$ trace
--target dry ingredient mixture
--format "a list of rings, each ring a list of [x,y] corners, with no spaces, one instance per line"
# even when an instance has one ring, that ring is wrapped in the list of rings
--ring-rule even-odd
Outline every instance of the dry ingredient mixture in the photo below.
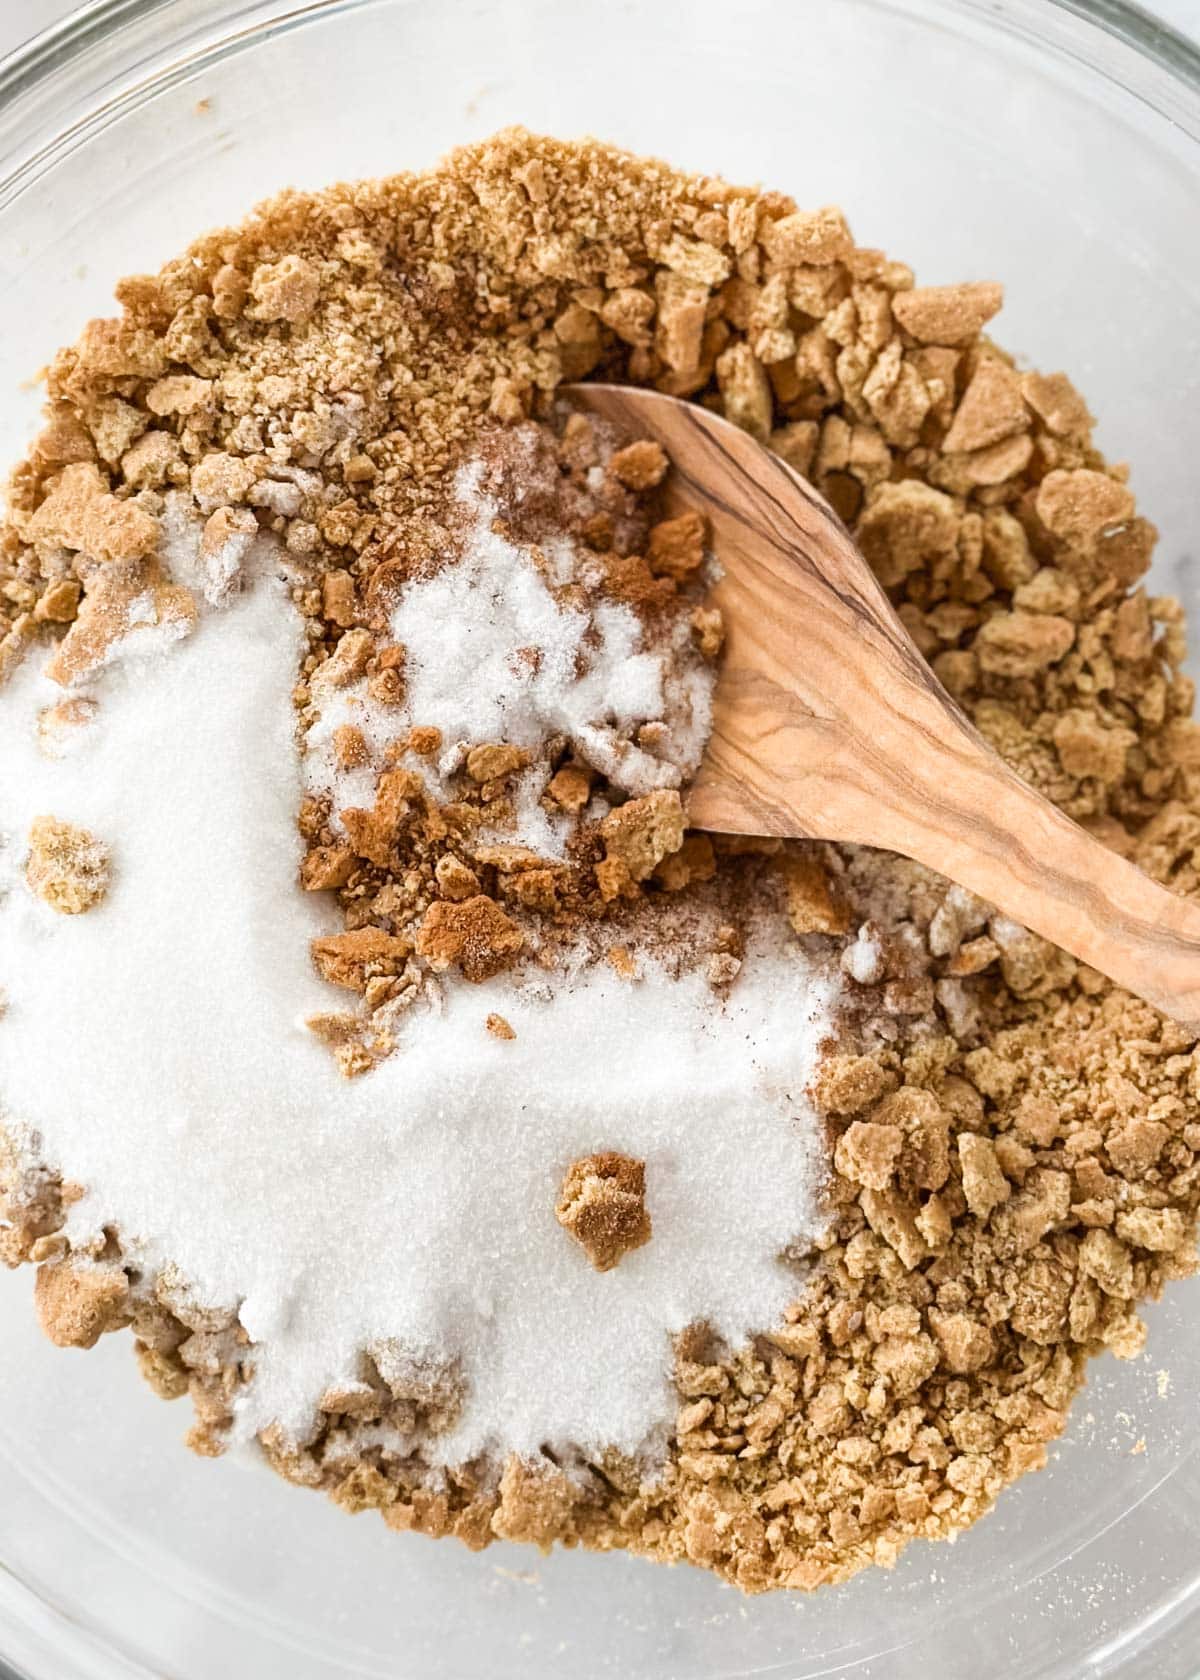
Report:
[[[121,283],[122,317],[95,323],[50,368],[48,424],[12,480],[0,559],[4,787],[32,790],[0,853],[0,911],[24,943],[0,1037],[5,1261],[38,1263],[37,1308],[54,1341],[80,1347],[127,1326],[152,1386],[194,1400],[193,1447],[209,1454],[249,1430],[281,1473],[404,1531],[625,1549],[709,1568],[748,1591],[822,1585],[972,1523],[1010,1480],[1042,1464],[1093,1353],[1139,1349],[1138,1302],[1194,1269],[1200,1065],[1186,1033],[957,888],[912,864],[862,848],[722,841],[686,830],[686,783],[698,760],[721,637],[702,522],[655,515],[665,461],[651,443],[612,437],[555,401],[560,381],[625,378],[714,405],[808,475],[846,519],[933,669],[1010,763],[1069,813],[1176,891],[1200,887],[1200,744],[1178,606],[1139,587],[1155,541],[1119,470],[1092,449],[1088,409],[1064,375],[1023,372],[983,333],[1003,300],[992,283],[918,288],[904,265],[855,246],[841,216],[613,152],[512,133],[455,154],[434,172],[273,200],[240,229],[212,235],[158,275]],[[206,1056],[199,1101],[230,1114],[227,1162],[173,1186],[144,1182],[138,1230],[102,1223],[108,1172],[136,1183],[141,1153],[94,1123],[158,1053],[95,1002],[104,975],[179,1048],[206,1035],[205,973],[233,991],[246,1022]],[[331,1327],[306,1325],[294,1278],[239,1297],[237,1251],[200,1278],[147,1238],[209,1195],[273,1208],[316,1181],[305,1210],[336,1280],[347,1265],[363,1291]],[[381,1264],[378,1231],[434,1210],[437,1237],[416,1283]],[[288,1128],[248,1158],[237,1105],[266,1088],[278,1063]],[[597,1320],[650,1368],[640,1391],[590,1380]],[[58,1165],[34,1124],[51,1066],[72,1149]],[[372,1090],[442,1123],[402,1135],[372,1117]],[[496,1224],[472,1232],[490,1198],[462,1189],[472,1159],[501,1187]],[[329,1157],[359,1135],[372,1176],[340,1183]],[[682,1184],[700,1190],[718,1237],[688,1228]],[[174,948],[210,957],[161,996]],[[141,915],[141,937],[114,950],[104,918]],[[696,1254],[713,1309],[685,1323]],[[145,793],[123,826],[111,781],[124,775]],[[674,1332],[673,1406],[652,1350]],[[231,869],[196,905],[209,846]],[[159,1116],[185,1158],[193,1115]],[[302,969],[307,936],[315,972],[282,991],[271,976]],[[438,1358],[439,1310],[466,1332]],[[282,1012],[306,984],[315,1003],[298,1025]],[[544,1318],[562,1356],[533,1365]],[[372,1334],[400,1300],[403,1335]]]

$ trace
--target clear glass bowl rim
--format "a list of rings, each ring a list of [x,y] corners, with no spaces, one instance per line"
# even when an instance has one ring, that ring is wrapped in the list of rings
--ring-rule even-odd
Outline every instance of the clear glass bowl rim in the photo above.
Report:
[[[193,16],[210,9],[214,22],[234,21],[237,12],[245,12],[252,26],[263,7],[210,0],[188,5],[186,0],[88,0],[76,10],[0,58],[0,185],[7,186],[29,160],[11,156],[3,121],[17,103],[90,50],[106,41],[120,28],[185,10]],[[1200,44],[1131,0],[1041,0],[1047,16],[1066,23],[1071,17],[1091,26],[1144,59],[1200,102]],[[300,4],[279,5],[272,20],[275,26],[300,22],[307,14],[360,5],[364,0],[301,0]],[[1005,6],[984,0],[957,0],[965,9],[1002,14]],[[1200,107],[1189,99],[1186,126],[1200,140]],[[1137,91],[1153,105],[1159,102],[1144,87]],[[1163,112],[1178,121],[1181,112]]]

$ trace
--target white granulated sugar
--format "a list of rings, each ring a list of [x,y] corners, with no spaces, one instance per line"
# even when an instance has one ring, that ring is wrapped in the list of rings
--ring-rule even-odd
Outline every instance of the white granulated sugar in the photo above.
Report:
[[[190,633],[190,623],[182,618],[160,619],[154,597],[148,593],[134,598],[128,605],[121,634],[115,636],[94,660],[86,676],[74,680],[71,685],[72,692],[80,692],[94,674],[124,666],[136,668],[146,661],[152,661]],[[45,699],[62,698],[64,689],[47,685]]]
[[[168,493],[161,519],[161,555],[172,577],[213,605],[221,604],[232,590],[256,543],[260,540],[250,518],[246,530],[234,529],[221,543],[211,544],[205,540],[204,528],[196,520],[191,497],[177,491]]]
[[[53,761],[37,748],[36,715],[60,695],[30,662],[0,694],[0,978],[10,1005],[0,1025],[0,1114],[13,1129],[34,1128],[45,1159],[90,1189],[69,1217],[76,1236],[112,1224],[148,1271],[173,1261],[207,1301],[236,1304],[258,1347],[257,1374],[238,1415],[244,1433],[275,1420],[303,1432],[326,1385],[354,1374],[360,1348],[393,1337],[419,1357],[459,1362],[469,1396],[459,1425],[427,1450],[447,1464],[489,1449],[535,1452],[544,1444],[654,1448],[673,1417],[668,1334],[705,1317],[733,1343],[775,1320],[803,1283],[779,1255],[817,1235],[824,1145],[805,1094],[835,996],[797,949],[752,955],[724,1004],[698,976],[676,982],[652,967],[633,984],[600,967],[532,986],[507,977],[481,987],[447,984],[443,1011],[414,1010],[398,1053],[370,1075],[347,1083],[301,1019],[345,1001],[310,970],[307,941],[333,925],[333,904],[297,888],[299,771],[290,698],[303,637],[281,584],[266,577],[149,665],[114,670],[92,689],[100,705],[84,751]],[[653,1240],[602,1276],[554,1220],[553,1202],[571,1159],[602,1148],[644,1158]],[[538,689],[539,718],[593,724],[571,697],[568,655],[574,633],[507,552],[488,552],[523,605],[500,608],[476,648],[445,625],[447,650],[465,690],[497,677],[508,734],[529,728],[525,691],[504,686],[500,648],[536,626],[559,666],[568,698]],[[26,889],[21,866],[29,821],[43,812],[86,827],[112,848],[109,896],[89,914],[58,917]],[[462,577],[406,621],[421,693],[454,694],[433,672],[434,602],[470,609]],[[494,733],[495,701],[465,697],[462,726]],[[515,1041],[496,1041],[483,1024],[494,1009],[515,1027]],[[482,581],[483,554],[463,563]]]
[[[372,771],[341,772],[334,763],[333,729],[345,723],[357,725],[376,755],[415,725],[437,727],[443,735],[443,750],[435,766],[411,758],[440,796],[444,777],[460,765],[469,746],[504,741],[536,753],[552,736],[565,736],[584,760],[621,790],[636,795],[678,785],[696,771],[711,724],[712,672],[697,660],[686,621],[652,647],[636,614],[626,605],[602,598],[589,607],[562,603],[553,590],[576,581],[595,586],[580,551],[565,539],[547,546],[544,572],[527,549],[491,529],[498,508],[478,489],[478,467],[459,474],[455,492],[470,521],[461,556],[405,588],[391,618],[391,637],[406,648],[404,703],[393,708],[372,704],[364,681],[320,698],[321,716],[308,735],[307,785],[332,799],[335,827],[341,810],[373,803]],[[548,772],[536,768],[513,786],[517,831],[507,837],[549,856],[560,856],[568,825],[540,807]],[[651,754],[628,738],[641,724],[664,723],[667,735]]]
[[[868,924],[863,924],[852,942],[848,943],[842,952],[841,961],[842,970],[853,980],[864,985],[878,982],[884,974],[884,952],[878,936]]]

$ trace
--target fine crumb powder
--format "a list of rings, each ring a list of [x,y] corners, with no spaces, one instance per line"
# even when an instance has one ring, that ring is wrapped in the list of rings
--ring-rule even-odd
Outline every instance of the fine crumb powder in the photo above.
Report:
[[[1200,891],[1200,751],[1179,606],[1142,588],[1156,536],[1065,374],[1024,371],[987,334],[1004,296],[991,281],[922,288],[904,265],[854,243],[842,215],[585,145],[506,134],[456,153],[435,171],[279,199],[152,275],[122,281],[119,318],[91,323],[49,369],[47,424],[12,480],[0,550],[0,863],[9,1009],[0,1027],[2,1258],[37,1263],[41,1321],[66,1346],[131,1327],[142,1373],[163,1397],[191,1396],[197,1452],[253,1432],[280,1473],[403,1531],[625,1549],[708,1568],[747,1591],[816,1587],[970,1525],[1017,1476],[1042,1465],[1093,1354],[1140,1349],[1139,1303],[1191,1269],[1200,1178],[1200,1066],[1191,1037],[960,889],[898,858],[850,847],[722,840],[687,830],[686,799],[723,638],[702,520],[658,518],[662,452],[562,410],[557,385],[593,376],[644,384],[715,407],[808,476],[846,521],[932,670],[1016,770],[1115,849],[1182,893]],[[60,915],[38,881],[79,907]]]

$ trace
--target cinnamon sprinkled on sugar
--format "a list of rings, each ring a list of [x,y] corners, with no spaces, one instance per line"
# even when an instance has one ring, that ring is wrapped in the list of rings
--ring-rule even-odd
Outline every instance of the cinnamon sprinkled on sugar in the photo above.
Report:
[[[1003,302],[992,282],[918,288],[904,265],[854,243],[840,213],[515,131],[458,152],[435,172],[279,200],[154,275],[122,282],[122,317],[94,324],[50,368],[46,427],[14,477],[0,553],[0,678],[48,651],[64,680],[89,679],[131,629],[130,603],[148,597],[155,622],[183,635],[192,610],[152,559],[174,493],[245,540],[252,520],[284,553],[306,636],[297,702],[303,722],[358,695],[397,723],[354,804],[371,819],[353,837],[327,795],[309,792],[302,884],[332,895],[357,947],[324,949],[357,1000],[404,984],[399,952],[364,954],[373,937],[410,941],[424,925],[433,960],[452,962],[455,908],[480,899],[527,943],[504,953],[543,974],[596,923],[599,952],[634,948],[647,917],[677,950],[695,949],[734,1008],[756,962],[736,936],[766,906],[807,959],[836,961],[855,1006],[813,1082],[831,1147],[830,1223],[808,1284],[762,1338],[729,1348],[699,1325],[676,1338],[677,1413],[666,1461],[597,1478],[513,1452],[488,1477],[457,1469],[432,1489],[406,1456],[356,1446],[356,1417],[403,1404],[376,1374],[324,1389],[332,1407],[307,1439],[268,1438],[279,1470],[403,1531],[626,1548],[711,1569],[747,1591],[814,1587],[894,1559],[911,1538],[952,1535],[987,1510],[1005,1484],[1043,1463],[1092,1354],[1140,1348],[1139,1302],[1191,1269],[1200,1173],[1196,1046],[1148,1008],[926,871],[874,851],[795,845],[763,850],[717,840],[702,857],[661,789],[624,790],[568,741],[534,761],[547,780],[529,799],[519,766],[475,782],[431,715],[410,714],[413,665],[380,663],[403,592],[462,556],[463,526],[450,486],[484,426],[548,425],[563,466],[554,520],[596,556],[600,590],[650,628],[677,613],[700,660],[718,659],[724,626],[702,599],[703,544],[650,516],[658,460],[640,439],[605,445],[547,408],[557,382],[597,374],[712,402],[810,478],[848,523],[932,669],[1011,765],[1070,814],[1180,893],[1200,892],[1200,758],[1178,606],[1142,587],[1156,537],[1123,478],[1092,446],[1089,409],[1064,374],[1022,373],[984,334]],[[236,1340],[189,1353],[191,1303],[130,1304],[142,1365],[160,1393],[189,1392],[199,1411],[197,1450],[219,1450],[247,1364]],[[67,1229],[55,1175],[9,1153],[3,1254],[15,1262]],[[387,1070],[384,1021],[349,1012],[322,1031]],[[51,1316],[85,1337],[125,1321],[114,1305]],[[379,798],[384,771],[443,778],[429,796]],[[527,529],[511,507],[509,537],[523,568],[549,528]],[[382,321],[401,325],[403,379],[396,379]],[[664,1245],[661,1228],[637,1261],[602,1280],[617,1285]],[[470,745],[529,748],[495,732]],[[644,986],[610,976],[629,1005]],[[504,465],[485,493],[504,504]]]

